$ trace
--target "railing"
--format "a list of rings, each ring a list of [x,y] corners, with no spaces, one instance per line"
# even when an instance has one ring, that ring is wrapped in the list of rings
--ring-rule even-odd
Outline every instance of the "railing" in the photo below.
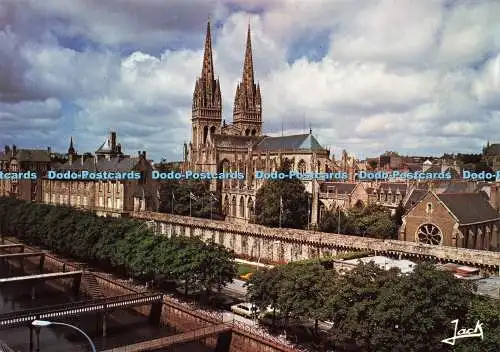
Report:
[[[296,351],[301,351],[295,347],[290,343],[282,338],[277,337],[272,335],[257,327],[248,325],[248,324],[238,321],[233,321],[231,324],[235,330],[239,330],[250,335],[259,337],[263,341],[268,343],[272,346],[280,349],[283,351],[289,352]]]
[[[31,322],[32,321],[38,319],[69,316],[103,311],[111,309],[130,307],[131,306],[147,304],[155,302],[161,302],[163,298],[162,294],[137,294],[133,294],[94,300],[89,300],[69,303],[51,306],[8,313],[0,315],[0,328],[6,327],[10,327]]]

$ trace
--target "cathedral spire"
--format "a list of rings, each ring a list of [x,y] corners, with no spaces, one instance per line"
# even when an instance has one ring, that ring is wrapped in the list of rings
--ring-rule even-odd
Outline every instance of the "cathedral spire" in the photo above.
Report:
[[[207,82],[212,82],[214,79],[213,57],[212,52],[212,47],[211,30],[210,19],[209,17],[207,24],[205,43],[204,50],[203,64],[201,77]]]
[[[233,112],[233,121],[235,126],[239,128],[242,134],[255,136],[256,135],[260,135],[262,131],[262,111],[260,86],[255,84],[251,37],[251,30],[249,22],[247,33],[245,53],[243,68],[242,80],[238,85],[236,91]]]
[[[69,155],[74,154],[75,154],[75,149],[73,143],[73,139],[71,135],[70,140],[70,144],[68,149],[68,153]]]
[[[244,63],[243,70],[242,83],[247,89],[254,85],[254,76],[253,59],[252,55],[251,34],[251,30],[250,23],[248,23],[247,37],[246,42],[246,46]]]

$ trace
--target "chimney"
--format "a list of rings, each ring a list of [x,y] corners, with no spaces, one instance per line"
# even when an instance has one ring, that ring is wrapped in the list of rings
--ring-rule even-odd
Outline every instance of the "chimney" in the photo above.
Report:
[[[12,148],[12,158],[13,156],[14,158],[17,153],[17,149],[16,145],[13,145]]]
[[[51,148],[49,145],[47,148],[48,153],[50,154],[51,152]]]
[[[116,151],[116,132],[111,132],[111,149],[113,152]]]
[[[146,159],[146,151],[142,151],[142,155],[143,159],[147,160]]]
[[[494,209],[498,211],[499,209],[498,198],[497,191],[497,187],[496,183],[495,183],[490,186],[490,198],[489,200],[491,205]]]
[[[121,148],[121,144],[118,144],[117,147],[117,153],[121,154],[122,153]]]
[[[142,156],[141,155],[141,151],[138,151],[138,157]]]
[[[11,150],[9,146],[7,145],[5,145],[4,150],[6,155],[7,155],[9,154]]]
[[[81,160],[81,164],[83,167],[84,163],[84,155],[82,155],[80,159]]]

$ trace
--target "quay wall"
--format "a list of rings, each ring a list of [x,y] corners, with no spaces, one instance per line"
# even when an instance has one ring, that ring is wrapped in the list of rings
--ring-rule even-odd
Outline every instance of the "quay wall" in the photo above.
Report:
[[[223,323],[222,313],[197,309],[195,305],[173,301],[168,297],[164,297],[161,323],[169,326],[180,332],[188,331]],[[230,352],[292,352],[296,350],[282,344],[276,339],[271,338],[244,324],[231,321],[232,333]],[[105,296],[113,296],[129,294],[144,291],[130,285],[126,281],[115,278],[111,274],[96,272],[86,272],[92,274]],[[73,262],[45,251],[44,270],[50,272],[76,271],[85,269],[85,263]],[[63,279],[55,281],[46,282],[56,289],[69,289],[71,284],[70,280]],[[96,293],[86,280],[82,279],[80,290],[86,295],[91,296]],[[151,307],[149,305],[130,308],[142,315],[149,315]],[[211,348],[215,348],[217,341],[217,336],[205,338],[202,342]],[[31,266],[38,265],[39,259],[35,257],[24,258],[25,263],[29,262]],[[24,252],[43,251],[37,248],[26,246]],[[21,243],[14,240],[6,240],[5,244],[14,244]],[[17,266],[18,260],[8,260]]]

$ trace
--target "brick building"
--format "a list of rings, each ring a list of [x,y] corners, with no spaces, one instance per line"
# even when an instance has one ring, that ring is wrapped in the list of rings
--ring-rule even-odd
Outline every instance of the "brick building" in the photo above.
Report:
[[[419,242],[434,245],[440,245],[485,250],[499,250],[500,239],[499,235],[500,217],[498,211],[493,208],[484,193],[443,193],[437,194],[429,189],[409,210],[403,218],[403,223],[400,229],[399,239],[405,241]]]

